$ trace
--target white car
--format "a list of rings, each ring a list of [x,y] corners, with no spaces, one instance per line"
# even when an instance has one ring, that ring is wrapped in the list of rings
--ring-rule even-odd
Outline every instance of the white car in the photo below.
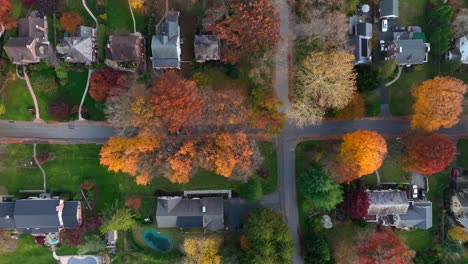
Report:
[[[383,19],[382,22],[382,32],[387,32],[388,28],[388,21],[387,19]]]
[[[412,196],[413,200],[414,198],[418,198],[418,189],[417,185],[412,185]]]
[[[384,40],[380,40],[380,49],[381,47],[380,51],[382,52],[385,51],[385,41]]]

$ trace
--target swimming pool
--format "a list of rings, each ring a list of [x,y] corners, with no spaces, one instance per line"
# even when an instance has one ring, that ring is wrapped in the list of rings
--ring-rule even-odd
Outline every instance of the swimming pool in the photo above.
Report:
[[[166,235],[151,229],[148,229],[143,232],[143,239],[145,243],[153,249],[157,251],[166,253],[167,252],[171,251],[173,247],[173,239]]]

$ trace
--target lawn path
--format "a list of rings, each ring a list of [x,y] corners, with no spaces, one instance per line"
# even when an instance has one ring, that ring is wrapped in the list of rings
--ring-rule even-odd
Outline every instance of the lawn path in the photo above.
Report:
[[[130,0],[128,0],[128,3],[129,7],[133,22],[133,27],[134,31],[133,29],[134,33],[138,32],[136,30],[136,24],[134,15],[131,4],[130,5]]]
[[[35,108],[35,122],[43,122],[43,121],[40,117],[39,107],[37,99],[33,89],[31,85],[31,83],[26,71],[26,68],[23,64],[23,68],[24,80],[25,80],[29,91],[33,100]]]
[[[36,144],[33,144],[33,157],[38,167],[41,171],[43,178],[43,188],[45,194],[46,192],[46,175],[44,170],[37,159],[37,155]]]
[[[91,75],[93,71],[91,68],[91,66],[89,66],[88,75],[85,91],[84,92],[79,106],[78,115],[78,119],[79,121],[83,121],[87,120],[83,118],[82,115],[82,107],[84,103],[86,96],[88,92],[90,80]]]
[[[98,21],[91,11],[87,6],[85,0],[82,0],[82,3],[84,7],[91,17],[92,17],[95,22],[96,26],[95,25],[96,30],[96,34],[97,36],[98,22]]]

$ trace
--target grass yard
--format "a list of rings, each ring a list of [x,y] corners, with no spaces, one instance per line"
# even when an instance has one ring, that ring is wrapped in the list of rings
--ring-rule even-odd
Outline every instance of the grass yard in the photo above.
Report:
[[[424,29],[426,22],[426,14],[429,2],[428,0],[401,0],[399,3],[399,8],[400,12],[399,16],[397,20],[401,25],[410,26],[420,26]]]
[[[419,71],[415,71],[415,66],[411,68],[404,68],[403,72],[397,82],[387,88],[388,89],[389,101],[390,105],[389,105],[392,115],[397,116],[404,116],[413,114],[412,106],[414,102],[414,99],[411,93],[411,88],[420,84],[424,81],[430,79],[434,77],[436,71],[434,62],[429,61],[428,63],[416,67],[421,67]]]
[[[8,81],[5,85],[6,88],[3,92],[3,100],[5,105],[6,113],[0,116],[1,119],[26,121],[33,120],[33,115],[27,109],[31,107],[34,107],[34,105],[25,81],[20,79]]]
[[[13,4],[13,8],[10,12],[12,16],[13,19],[16,20],[21,17],[25,16],[26,13],[28,8],[22,4],[20,0],[12,0],[11,3]]]
[[[263,157],[264,157],[264,161],[265,167],[268,171],[268,179],[261,179],[263,194],[269,194],[277,190],[278,184],[278,179],[277,158],[275,146],[272,142],[258,142],[258,146]]]
[[[45,264],[56,263],[57,261],[53,258],[52,253],[49,249],[40,246],[36,244],[32,236],[28,235],[21,235],[19,239],[19,244],[17,250],[14,252],[2,255],[0,255],[0,263],[5,264],[31,263],[38,264]]]
[[[107,18],[107,29],[109,35],[114,34],[118,34],[133,33],[133,23],[127,0],[112,0],[112,4],[107,4],[106,8]]]
[[[364,97],[366,106],[365,107],[365,116],[369,117],[370,116],[378,116],[380,112],[380,98],[379,89],[375,89],[375,90],[362,93],[363,97]]]
[[[95,23],[91,16],[89,14],[84,7],[82,3],[82,1],[72,0],[62,0],[61,3],[60,10],[63,12],[76,12],[82,17],[84,21],[84,25],[89,26],[93,26]],[[96,17],[96,7],[95,9],[96,1],[94,0],[86,0],[87,5]]]
[[[444,191],[449,185],[450,178],[449,171],[450,170],[446,170],[446,171],[436,174],[429,176],[429,190],[427,198],[433,203],[433,229],[438,229],[441,218],[442,209],[444,211],[443,204],[443,199]]]
[[[414,250],[419,251],[427,250],[431,248],[432,244],[432,234],[431,230],[416,229],[413,229],[408,231],[401,230],[403,231],[399,231],[399,235],[405,240],[408,247]]]
[[[460,167],[464,168],[468,168],[468,139],[460,139],[457,144],[457,153],[458,153],[456,158],[457,166]]]

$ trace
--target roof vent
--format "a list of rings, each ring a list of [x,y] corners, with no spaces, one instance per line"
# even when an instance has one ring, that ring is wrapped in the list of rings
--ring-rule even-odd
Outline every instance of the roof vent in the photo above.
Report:
[[[202,206],[202,212],[205,213],[206,211],[206,206]]]

